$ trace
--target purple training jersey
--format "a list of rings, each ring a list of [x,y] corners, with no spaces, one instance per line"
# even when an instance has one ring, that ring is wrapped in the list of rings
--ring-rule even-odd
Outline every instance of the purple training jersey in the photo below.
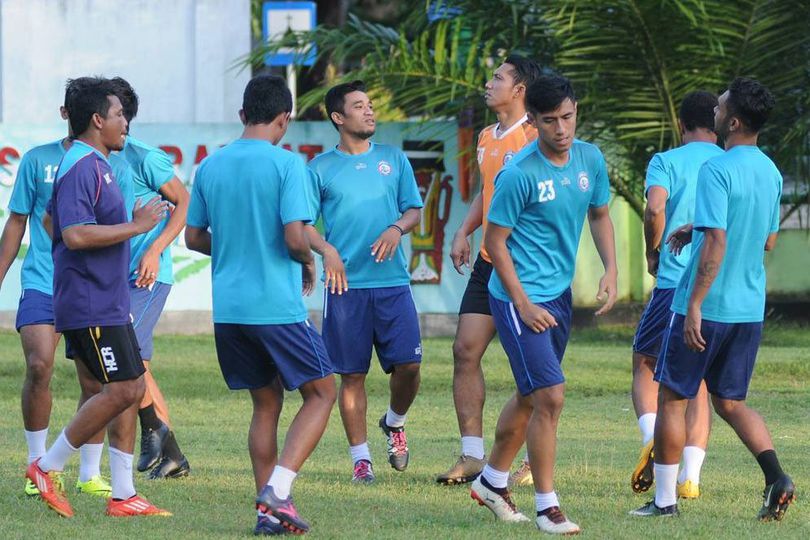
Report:
[[[49,209],[53,218],[54,304],[55,330],[60,331],[98,326],[119,326],[130,322],[130,308],[127,278],[130,253],[128,240],[104,248],[80,250],[70,250],[63,241],[63,231],[72,226],[91,224],[114,225],[127,222],[127,214],[123,197],[108,161],[101,153],[81,141],[76,141],[63,157],[59,165]]]

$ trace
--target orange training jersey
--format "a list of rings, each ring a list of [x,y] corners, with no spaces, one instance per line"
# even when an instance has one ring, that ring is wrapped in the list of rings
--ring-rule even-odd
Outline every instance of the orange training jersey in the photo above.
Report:
[[[482,234],[480,253],[487,262],[492,262],[484,247],[483,238],[487,224],[487,215],[494,192],[494,181],[497,174],[504,165],[521,149],[528,143],[537,140],[537,130],[528,123],[526,115],[524,117],[497,138],[496,131],[498,124],[491,125],[482,130],[478,137],[477,152],[478,167],[482,183],[483,209]]]

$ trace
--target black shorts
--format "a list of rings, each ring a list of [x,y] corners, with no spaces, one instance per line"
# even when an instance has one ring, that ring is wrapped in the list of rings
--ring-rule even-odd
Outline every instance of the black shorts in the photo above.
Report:
[[[103,384],[114,382],[136,379],[142,375],[145,371],[136,336],[132,324],[128,324],[120,326],[95,327],[67,330],[63,332],[66,342],[66,356],[71,359],[82,361],[99,382]]]
[[[490,307],[488,285],[493,268],[492,264],[483,259],[480,252],[476,259],[466,288],[461,303],[459,314],[471,313],[475,313],[487,315],[492,315]]]

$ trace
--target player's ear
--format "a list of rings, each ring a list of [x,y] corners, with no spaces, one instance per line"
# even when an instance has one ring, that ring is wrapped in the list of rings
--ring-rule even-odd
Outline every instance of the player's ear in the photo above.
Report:
[[[243,109],[240,109],[238,113],[240,120],[243,125],[246,125],[247,121],[246,122],[246,117]]]
[[[535,119],[533,113],[529,112],[527,112],[527,124],[537,129],[538,127],[535,121]]]
[[[330,117],[333,122],[338,125],[342,125],[343,123],[343,117],[340,113],[335,111],[330,114]]]
[[[60,115],[63,120],[68,120],[69,118],[68,112],[66,108],[64,106],[60,106]]]
[[[96,129],[100,130],[102,129],[105,118],[103,117],[98,113],[93,113],[92,117],[91,118],[91,123]]]

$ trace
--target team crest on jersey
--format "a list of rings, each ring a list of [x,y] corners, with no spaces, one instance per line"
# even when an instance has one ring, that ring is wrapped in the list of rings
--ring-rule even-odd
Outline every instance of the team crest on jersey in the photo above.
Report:
[[[483,147],[478,147],[477,150],[477,160],[479,164],[482,164],[484,159],[485,152],[485,148]]]
[[[590,181],[587,173],[583,171],[579,173],[578,178],[578,184],[580,189],[584,192],[588,191],[590,185]]]
[[[386,176],[390,174],[392,170],[391,166],[388,162],[384,161],[380,161],[377,166],[378,172],[383,175]]]
[[[515,153],[512,151],[507,151],[503,159],[503,165],[505,165],[514,157]]]
[[[367,167],[366,163],[360,162],[355,165],[355,169],[358,170],[366,169]]]

